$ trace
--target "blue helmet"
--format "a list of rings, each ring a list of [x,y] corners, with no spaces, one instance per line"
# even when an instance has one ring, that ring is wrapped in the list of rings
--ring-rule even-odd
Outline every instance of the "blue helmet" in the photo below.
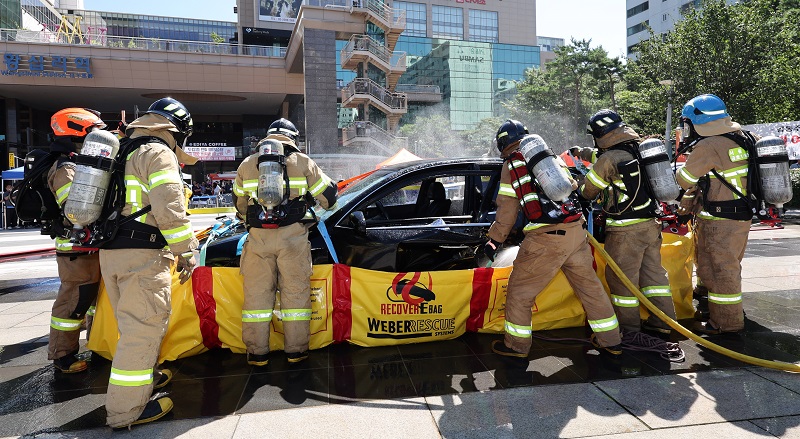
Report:
[[[725,103],[718,97],[712,94],[705,94],[696,97],[688,101],[685,105],[682,110],[681,116],[689,120],[694,125],[702,125],[723,118],[730,117],[727,111]]]

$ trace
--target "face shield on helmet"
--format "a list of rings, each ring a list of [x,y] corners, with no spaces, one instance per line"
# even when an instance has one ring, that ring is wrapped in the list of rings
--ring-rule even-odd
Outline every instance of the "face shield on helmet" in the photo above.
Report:
[[[177,133],[173,132],[177,145],[182,147],[185,146],[186,140],[192,135],[193,129],[193,123],[191,115],[186,107],[178,101],[170,97],[165,97],[154,102],[148,109],[145,114],[151,113],[158,114],[169,120],[178,131]]]
[[[285,136],[289,138],[294,142],[296,142],[299,135],[299,132],[295,126],[292,122],[284,118],[281,118],[271,123],[267,131],[267,134],[276,134]]]
[[[94,110],[83,108],[66,108],[55,113],[51,118],[51,127],[55,136],[60,137],[72,137],[76,141],[80,142],[87,134],[96,129],[102,129],[107,126],[100,117],[100,112]]]
[[[694,125],[702,125],[720,119],[729,117],[725,103],[718,97],[712,94],[705,94],[696,97],[688,101],[684,106],[681,113],[681,117],[688,119]]]
[[[497,149],[501,153],[510,145],[522,139],[527,134],[529,134],[528,129],[520,122],[516,120],[508,119],[500,126],[496,134],[495,138]]]

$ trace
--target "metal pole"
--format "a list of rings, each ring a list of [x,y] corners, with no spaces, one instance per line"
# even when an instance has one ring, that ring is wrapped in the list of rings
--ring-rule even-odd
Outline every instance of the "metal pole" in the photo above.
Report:
[[[672,109],[671,102],[669,98],[670,94],[668,94],[667,108],[666,121],[665,140],[665,144],[667,151],[668,157],[671,162],[673,158],[673,147],[670,134],[671,130],[671,115]]]

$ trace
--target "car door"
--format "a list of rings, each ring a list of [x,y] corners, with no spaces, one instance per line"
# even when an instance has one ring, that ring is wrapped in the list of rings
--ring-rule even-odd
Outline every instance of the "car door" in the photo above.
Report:
[[[466,164],[456,167],[434,167],[399,177],[363,197],[353,208],[349,214],[330,230],[332,241],[342,263],[357,267],[387,271],[427,271],[472,268],[476,266],[475,251],[483,243],[490,224],[486,211],[494,205],[486,199],[493,200],[497,190],[496,184],[491,184],[499,173],[499,165],[483,166],[476,164]]]

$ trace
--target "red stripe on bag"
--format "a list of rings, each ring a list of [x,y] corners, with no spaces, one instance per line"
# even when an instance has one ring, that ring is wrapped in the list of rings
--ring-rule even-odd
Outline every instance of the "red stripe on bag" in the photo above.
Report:
[[[333,268],[333,280],[332,284],[333,308],[332,312],[333,330],[333,342],[343,342],[347,341],[351,338],[352,320],[351,305],[352,307],[351,290],[351,280],[350,267],[343,264],[335,264]]]
[[[470,301],[470,314],[466,323],[466,330],[472,332],[476,332],[483,327],[483,323],[485,311],[488,309],[492,284],[493,268],[478,268],[473,270],[472,295]]]
[[[192,287],[196,310],[199,320],[199,324],[204,346],[210,349],[221,347],[222,344],[219,338],[219,326],[216,320],[216,302],[213,296],[213,275],[211,267],[197,267],[192,274]]]

